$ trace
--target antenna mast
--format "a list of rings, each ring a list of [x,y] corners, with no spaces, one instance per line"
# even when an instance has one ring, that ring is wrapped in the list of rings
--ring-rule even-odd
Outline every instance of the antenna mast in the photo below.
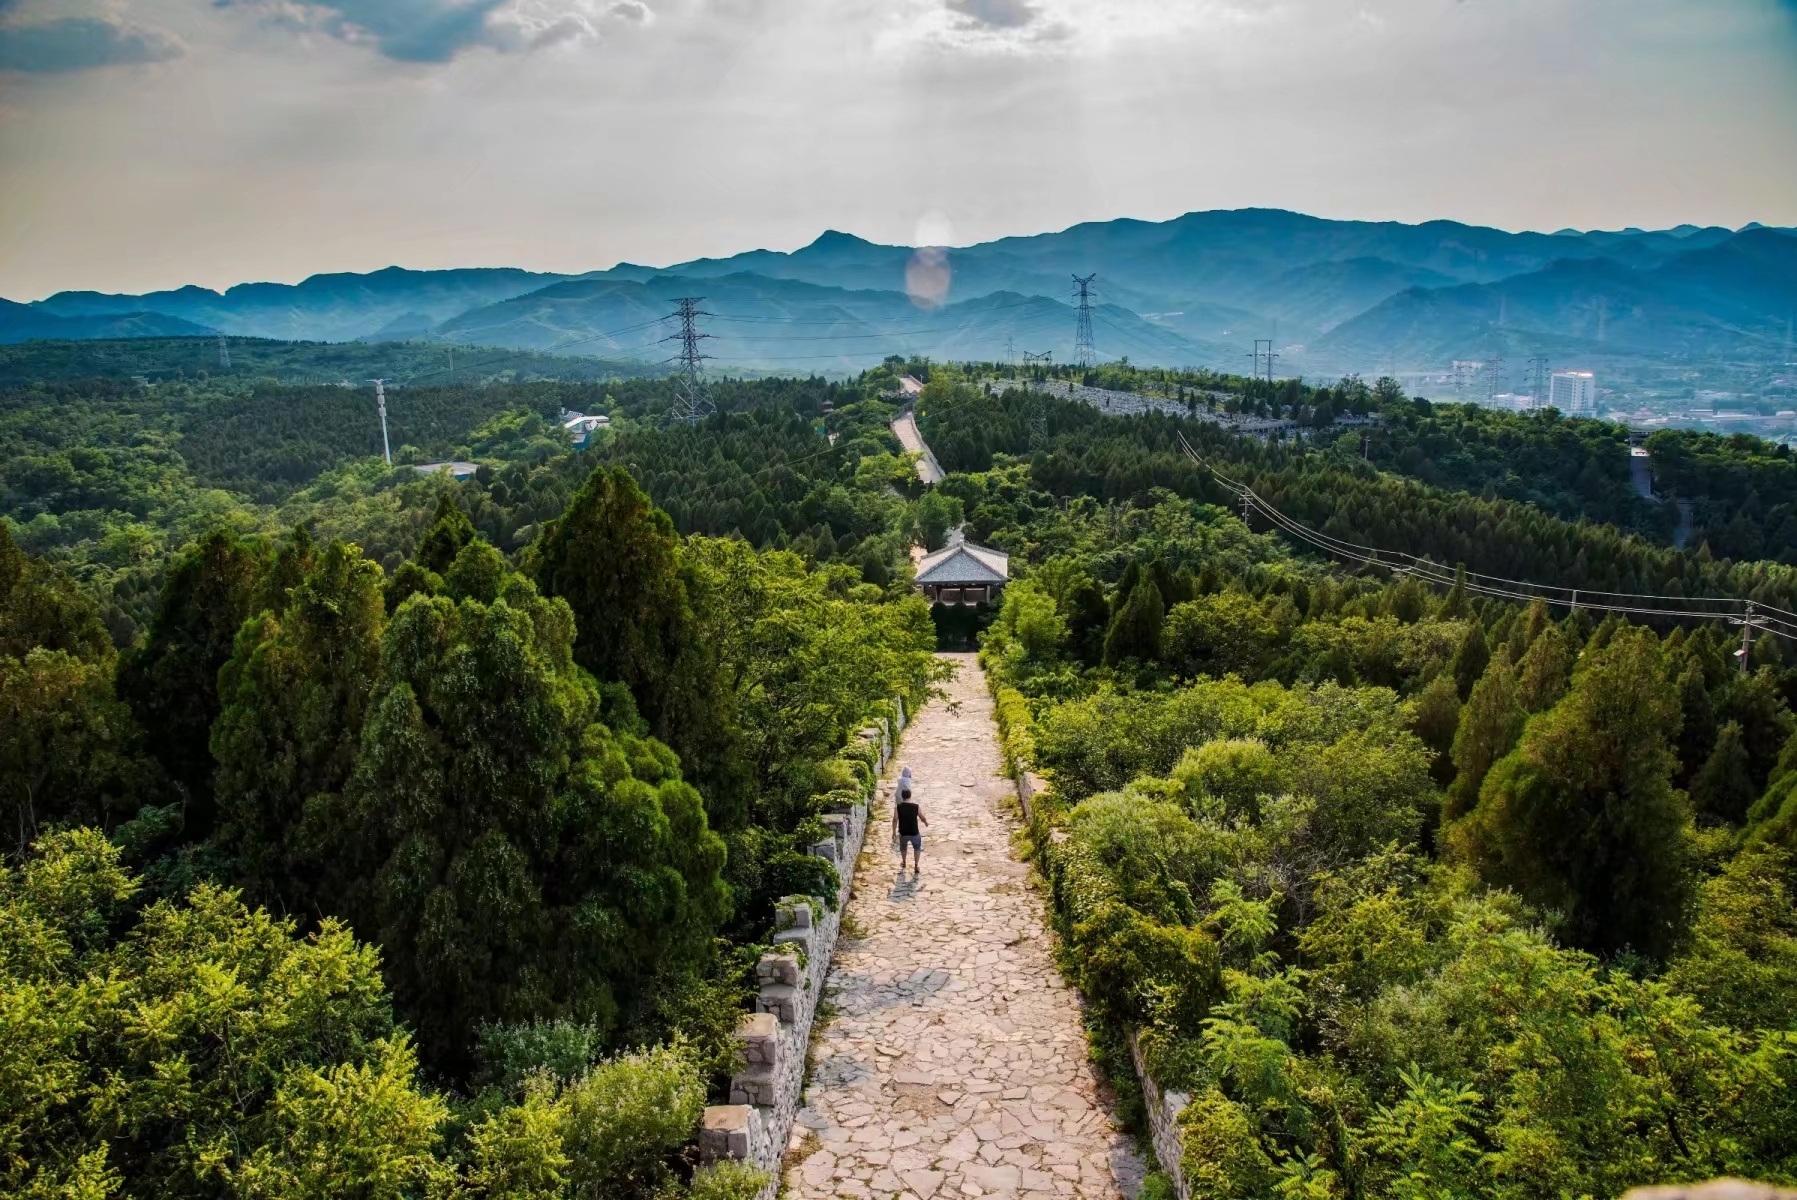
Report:
[[[384,458],[386,465],[390,467],[392,463],[387,426],[384,390],[384,379],[378,379],[369,380],[374,386],[381,426]]]
[[[1092,293],[1091,286],[1096,277],[1095,272],[1085,277],[1072,276],[1078,305],[1076,316],[1075,365],[1081,368],[1090,368],[1096,365],[1096,357],[1093,335],[1090,300]]]
[[[703,297],[682,297],[677,300],[678,310],[672,315],[681,321],[681,330],[661,340],[680,342],[676,355],[667,361],[677,364],[678,379],[675,390],[675,400],[669,414],[678,420],[693,424],[716,409],[705,395],[700,373],[702,361],[711,357],[700,352],[699,341],[715,336],[697,331],[696,320],[713,314],[697,308]]]

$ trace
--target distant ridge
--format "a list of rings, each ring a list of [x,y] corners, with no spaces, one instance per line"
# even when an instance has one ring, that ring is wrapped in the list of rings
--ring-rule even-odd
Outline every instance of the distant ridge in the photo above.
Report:
[[[1338,221],[1273,208],[1193,211],[1167,221],[1096,221],[948,250],[947,292],[936,309],[906,297],[913,248],[878,243],[832,227],[793,251],[755,250],[657,267],[625,262],[606,270],[561,274],[502,268],[319,274],[296,284],[246,283],[221,291],[190,286],[135,296],[72,291],[0,310],[0,336],[111,337],[128,328],[332,341],[443,340],[572,352],[662,356],[647,331],[677,294],[718,295],[718,363],[846,372],[897,351],[941,357],[1003,357],[1006,349],[1070,354],[1071,317],[1066,302],[1071,274],[1098,272],[1100,355],[1141,362],[1238,368],[1256,338],[1276,337],[1285,370],[1313,375],[1393,363],[1438,367],[1504,343],[1550,350],[1639,356],[1763,352],[1790,319],[1788,233],[1752,224],[1739,231],[1686,224],[1663,230],[1512,232],[1444,220],[1419,223]]]

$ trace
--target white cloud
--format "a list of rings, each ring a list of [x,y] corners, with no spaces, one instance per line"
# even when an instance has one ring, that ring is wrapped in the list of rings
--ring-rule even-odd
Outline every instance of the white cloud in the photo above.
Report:
[[[900,0],[341,0],[330,5],[235,0],[225,9],[189,0],[27,0],[4,23],[57,19],[78,2],[97,18],[163,31],[186,52],[160,68],[0,75],[0,295],[23,299],[65,287],[143,288],[381,267],[504,264],[565,270],[802,245],[832,226],[891,243],[914,240],[919,214],[941,212],[957,244],[1118,216],[1163,219],[1187,210],[1260,205],[1371,219],[1451,218],[1517,227],[1797,223],[1797,73],[1790,0],[1579,0],[1027,0],[1022,4]]]

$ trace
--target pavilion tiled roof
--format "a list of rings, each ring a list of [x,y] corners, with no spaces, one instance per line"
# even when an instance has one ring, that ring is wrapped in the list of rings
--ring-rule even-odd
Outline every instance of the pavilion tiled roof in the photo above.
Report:
[[[943,585],[976,585],[1002,583],[1008,580],[1008,556],[999,551],[965,542],[959,542],[927,555],[919,561],[915,579],[918,584]]]

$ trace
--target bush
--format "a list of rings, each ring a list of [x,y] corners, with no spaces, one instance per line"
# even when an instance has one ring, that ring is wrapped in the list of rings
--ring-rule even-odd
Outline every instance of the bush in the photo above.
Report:
[[[571,1160],[569,1176],[571,1194],[583,1200],[616,1200],[621,1197],[649,1196],[668,1175],[668,1160],[692,1138],[705,1104],[705,1088],[687,1051],[679,1046],[650,1049],[608,1060],[562,1090],[555,1102],[563,1144]]]
[[[754,1200],[768,1181],[768,1175],[746,1163],[734,1162],[721,1162],[698,1170],[693,1177],[690,1190],[691,1200]]]

